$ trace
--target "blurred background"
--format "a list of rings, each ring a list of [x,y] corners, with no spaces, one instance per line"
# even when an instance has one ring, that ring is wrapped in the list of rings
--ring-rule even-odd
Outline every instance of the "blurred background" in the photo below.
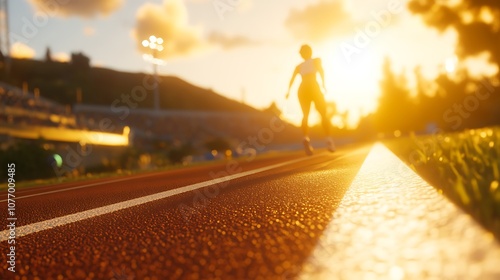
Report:
[[[152,169],[211,160],[244,157],[260,153],[300,148],[301,134],[299,126],[302,116],[295,93],[289,100],[284,98],[291,74],[301,60],[298,50],[306,42],[313,47],[313,56],[322,58],[325,73],[329,114],[335,127],[334,134],[339,144],[475,128],[498,125],[500,121],[499,69],[500,55],[500,2],[489,0],[428,1],[424,0],[376,0],[368,2],[359,0],[278,0],[274,1],[246,0],[163,0],[151,1],[99,0],[0,0],[0,164],[16,161],[19,179],[60,178],[83,176],[97,173]],[[313,115],[313,139],[322,139],[318,115]]]

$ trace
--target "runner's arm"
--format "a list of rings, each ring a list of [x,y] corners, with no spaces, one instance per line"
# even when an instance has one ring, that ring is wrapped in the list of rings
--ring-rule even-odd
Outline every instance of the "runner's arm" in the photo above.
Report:
[[[320,58],[317,58],[316,61],[316,66],[318,71],[320,75],[322,86],[326,94],[325,78],[324,74],[324,70],[322,66],[322,62]]]
[[[299,67],[298,65],[295,69],[289,84],[289,86],[286,96],[286,98],[288,98],[290,94],[290,91],[296,77],[299,73]]]

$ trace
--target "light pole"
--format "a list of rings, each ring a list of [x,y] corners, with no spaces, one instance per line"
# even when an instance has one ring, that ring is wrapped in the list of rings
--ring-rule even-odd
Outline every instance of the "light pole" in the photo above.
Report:
[[[0,52],[4,55],[5,65],[5,72],[8,76],[10,74],[11,62],[11,39],[9,23],[9,15],[8,0],[0,0],[0,12],[4,15],[0,17]]]
[[[158,75],[157,70],[158,64],[160,64],[158,59],[157,58],[157,53],[163,51],[164,47],[163,46],[163,42],[164,42],[162,38],[151,35],[148,40],[143,40],[142,43],[143,46],[150,49],[152,53],[152,58],[151,60],[153,65],[154,77],[154,107],[155,111],[159,111],[160,109],[159,87],[158,84]]]

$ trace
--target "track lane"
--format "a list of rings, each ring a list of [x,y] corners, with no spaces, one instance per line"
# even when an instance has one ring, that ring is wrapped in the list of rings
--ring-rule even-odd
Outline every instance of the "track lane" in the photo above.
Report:
[[[312,159],[302,164],[296,164],[230,181],[227,187],[220,187],[217,196],[197,202],[197,192],[188,193],[138,206],[20,238],[19,257],[21,270],[19,275],[44,275],[44,279],[56,279],[60,276],[66,279],[118,279],[139,279],[204,278],[230,277],[239,279],[264,277],[268,279],[294,275],[310,252],[361,164],[368,150],[330,156],[316,162]]]
[[[93,180],[89,182],[62,184],[56,188],[47,189],[43,187],[37,190],[29,190],[29,192],[16,192],[16,200],[17,208],[23,210],[18,213],[19,226],[33,223],[79,212],[152,194],[210,180],[222,176],[226,170],[227,161],[215,164],[139,175],[118,179]],[[255,169],[260,167],[298,158],[304,158],[301,152],[262,158],[257,158],[249,162],[244,159],[238,160],[238,167],[243,171]],[[7,201],[1,201],[0,208],[3,214],[7,209]],[[24,194],[29,197],[24,198]]]

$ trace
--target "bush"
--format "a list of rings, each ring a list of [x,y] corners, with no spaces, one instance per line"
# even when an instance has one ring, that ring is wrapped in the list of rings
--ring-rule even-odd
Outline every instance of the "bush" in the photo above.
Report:
[[[7,169],[7,165],[10,163],[15,163],[16,169],[15,177],[16,181],[50,178],[56,176],[52,166],[54,151],[43,149],[43,141],[19,141],[8,149],[0,153],[0,171],[2,181],[5,181]]]

